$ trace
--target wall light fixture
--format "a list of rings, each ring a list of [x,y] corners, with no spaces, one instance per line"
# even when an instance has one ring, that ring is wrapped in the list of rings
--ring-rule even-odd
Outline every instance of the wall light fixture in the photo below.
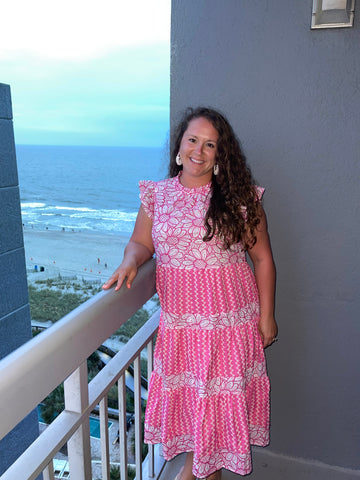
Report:
[[[311,27],[312,29],[323,28],[328,28],[349,27],[353,26],[355,4],[355,0],[313,0],[313,6]]]

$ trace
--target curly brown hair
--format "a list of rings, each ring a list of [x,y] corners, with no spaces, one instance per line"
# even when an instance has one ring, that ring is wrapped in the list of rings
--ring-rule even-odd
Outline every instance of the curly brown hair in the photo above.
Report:
[[[184,113],[182,118],[172,136],[172,146],[169,167],[169,177],[175,177],[183,167],[176,164],[176,156],[179,151],[182,138],[191,121],[198,118],[206,118],[218,132],[219,137],[217,141],[216,162],[219,166],[219,175],[212,175],[212,194],[209,207],[204,220],[206,231],[203,241],[209,241],[215,236],[221,239],[226,250],[236,243],[242,242],[245,249],[251,248],[256,242],[256,228],[260,221],[258,196],[254,187],[254,181],[239,142],[230,124],[224,115],[213,109],[204,107],[199,107],[195,109],[188,107]],[[244,206],[246,210],[246,219],[244,215]]]

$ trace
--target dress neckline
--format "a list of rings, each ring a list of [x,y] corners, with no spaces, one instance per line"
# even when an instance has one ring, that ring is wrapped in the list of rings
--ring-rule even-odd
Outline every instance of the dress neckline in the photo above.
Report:
[[[182,191],[189,193],[199,193],[208,194],[211,188],[212,183],[211,181],[206,184],[203,185],[198,187],[186,187],[181,183],[180,178],[182,173],[181,170],[175,178],[177,188]]]

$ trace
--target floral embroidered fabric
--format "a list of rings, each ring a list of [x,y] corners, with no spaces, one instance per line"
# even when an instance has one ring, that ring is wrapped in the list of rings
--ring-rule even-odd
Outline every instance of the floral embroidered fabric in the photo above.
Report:
[[[251,472],[251,458],[250,445],[267,446],[269,439],[269,381],[267,375],[263,348],[257,326],[259,318],[259,298],[254,276],[248,264],[241,243],[224,250],[216,238],[208,242],[201,240],[206,232],[203,224],[211,193],[210,184],[197,188],[187,188],[181,185],[179,176],[159,182],[140,181],[140,198],[146,213],[153,222],[152,234],[157,264],[157,289],[161,306],[160,324],[154,357],[154,370],[150,382],[145,421],[145,442],[150,443],[162,443],[164,456],[168,460],[183,452],[194,451],[193,474],[202,479],[222,467],[242,475]],[[260,200],[264,189],[256,187]]]

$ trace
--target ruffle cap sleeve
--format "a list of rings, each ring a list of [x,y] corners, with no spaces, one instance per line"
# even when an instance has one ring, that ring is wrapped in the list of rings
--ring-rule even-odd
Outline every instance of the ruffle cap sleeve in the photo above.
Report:
[[[155,189],[155,182],[148,180],[143,180],[139,182],[140,195],[139,195],[142,205],[144,208],[146,213],[152,221],[154,217],[154,209],[155,195],[154,197]]]
[[[261,202],[263,194],[265,190],[266,189],[260,186],[255,185],[253,186],[257,197],[257,201],[260,202]],[[247,207],[243,206],[242,205],[241,210],[242,214],[245,220],[246,222],[247,220]]]
[[[265,190],[266,189],[260,186],[254,185],[254,188],[259,202],[260,201],[261,201],[263,194]]]

